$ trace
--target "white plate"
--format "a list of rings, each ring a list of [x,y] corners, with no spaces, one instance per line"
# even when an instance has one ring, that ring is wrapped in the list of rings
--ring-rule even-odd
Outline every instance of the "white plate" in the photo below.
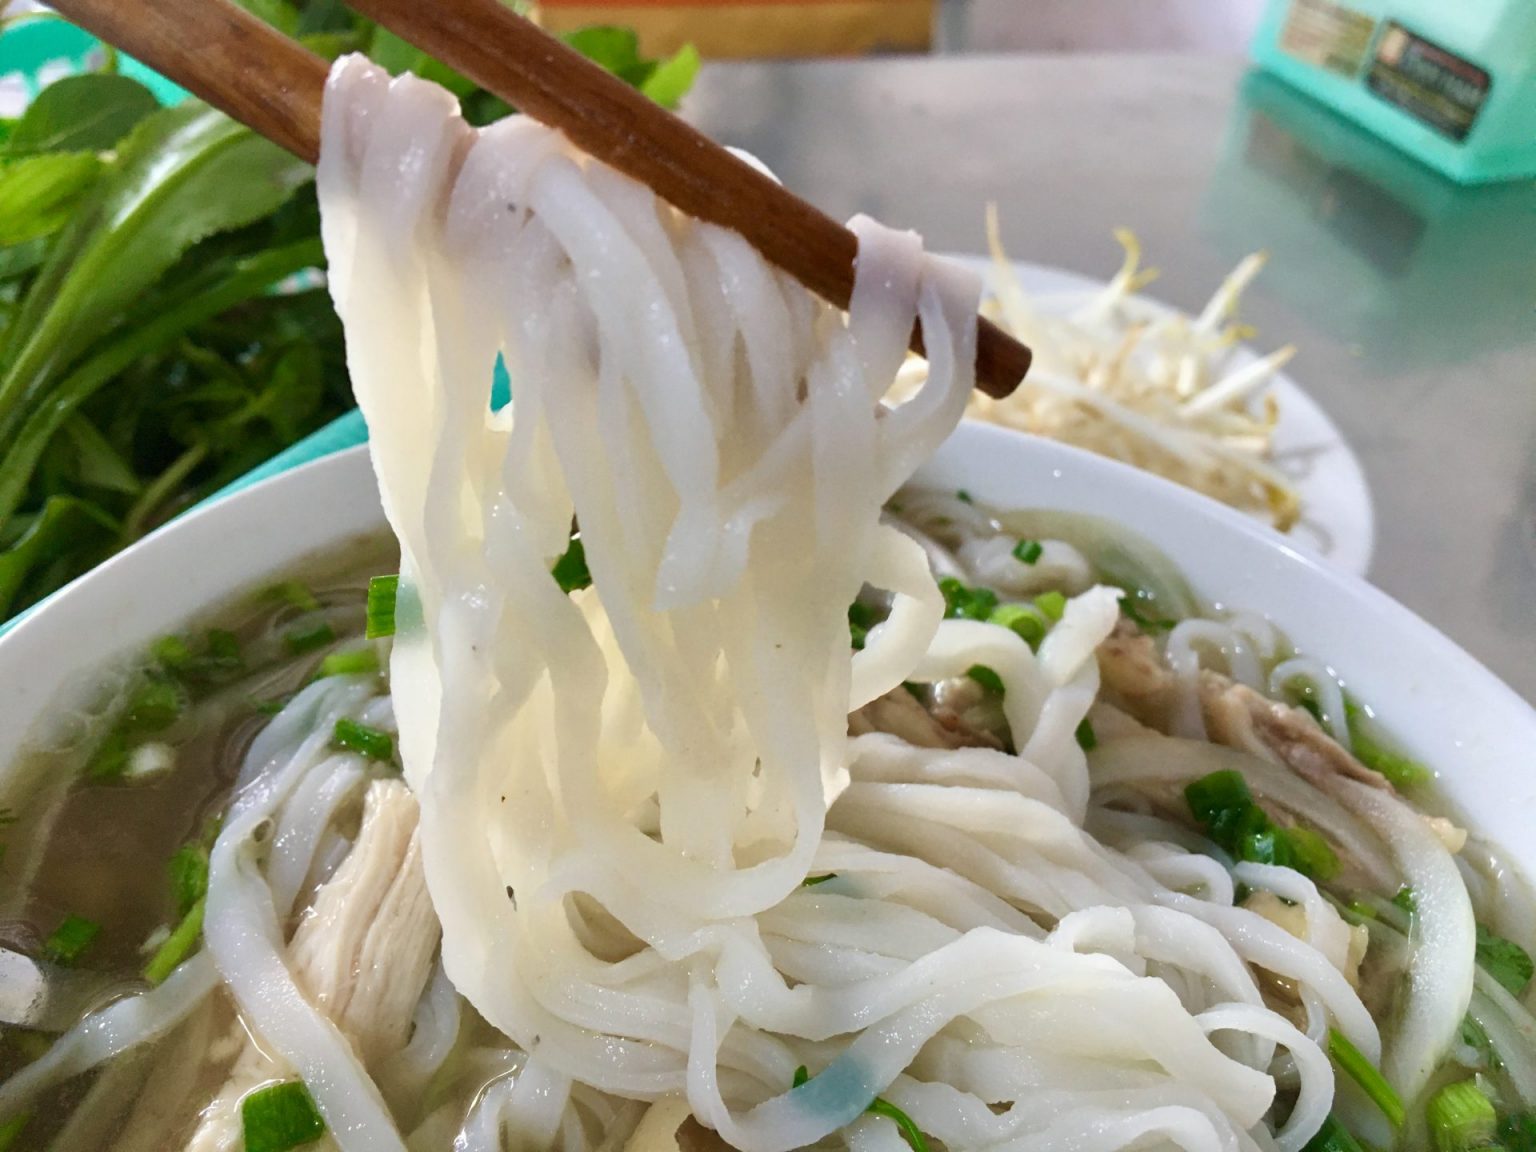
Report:
[[[1275,434],[1275,465],[1294,483],[1302,501],[1302,518],[1288,535],[1344,571],[1363,576],[1368,572],[1374,545],[1374,518],[1372,502],[1362,467],[1337,426],[1291,378],[1279,372],[1268,390],[1279,404],[1280,418]],[[1013,263],[1022,286],[1044,312],[1060,315],[1070,312],[1103,289],[1105,283],[1064,269],[1024,262]],[[993,263],[986,257],[956,254],[951,258],[989,277]],[[1154,299],[1138,296],[1135,304],[1153,314],[1169,314],[1178,311]],[[1251,348],[1242,345],[1233,352],[1233,369],[1259,358]]]

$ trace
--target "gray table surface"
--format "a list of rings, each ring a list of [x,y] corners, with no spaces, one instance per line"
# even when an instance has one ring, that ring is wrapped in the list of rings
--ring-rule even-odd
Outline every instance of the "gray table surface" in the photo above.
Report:
[[[1536,702],[1536,182],[1463,189],[1441,179],[1235,59],[1155,56],[952,56],[707,66],[687,106],[688,117],[716,139],[758,154],[792,188],[840,220],[860,211],[923,233],[931,250],[982,251],[984,204],[998,201],[1009,255],[1104,277],[1119,264],[1110,228],[1128,224],[1141,235],[1149,261],[1164,271],[1153,292],[1175,306],[1196,309],[1241,255],[1263,246],[1272,262],[1244,300],[1243,317],[1258,326],[1263,346],[1298,345],[1290,373],[1337,422],[1364,465],[1375,504],[1377,541],[1370,579],[1462,644],[1526,697]]]

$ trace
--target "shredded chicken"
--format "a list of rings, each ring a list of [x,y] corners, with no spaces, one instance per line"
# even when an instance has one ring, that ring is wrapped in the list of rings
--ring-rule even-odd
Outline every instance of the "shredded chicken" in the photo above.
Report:
[[[898,687],[854,712],[849,716],[849,730],[852,736],[880,732],[895,736],[917,747],[945,749],[968,747],[1002,748],[1001,742],[994,735],[969,727],[952,709],[940,708],[931,712],[904,688]]]
[[[1208,736],[1214,742],[1245,751],[1286,767],[1326,793],[1332,780],[1340,776],[1390,791],[1392,787],[1383,776],[1362,764],[1341,746],[1304,710],[1268,699],[1261,694],[1222,675],[1207,670],[1200,673],[1199,696]]]
[[[1148,706],[1160,707],[1174,691],[1176,684],[1173,674],[1166,666],[1154,642],[1131,620],[1122,616],[1117,621],[1114,631],[1098,647],[1097,654],[1102,686],[1107,693],[1118,698],[1142,715]]]
[[[401,781],[381,779],[368,787],[361,828],[354,846],[333,875],[320,889],[289,943],[288,959],[297,981],[314,1004],[346,1034],[366,1065],[404,1045],[438,945],[440,928],[427,892],[417,830],[418,802]],[[249,1090],[285,1073],[252,1042],[247,1041],[222,1091],[204,1111],[187,1152],[235,1152],[243,1146],[239,1101]]]

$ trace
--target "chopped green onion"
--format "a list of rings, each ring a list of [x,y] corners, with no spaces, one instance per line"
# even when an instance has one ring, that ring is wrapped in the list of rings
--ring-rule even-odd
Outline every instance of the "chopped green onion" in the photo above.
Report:
[[[848,617],[852,647],[857,651],[864,648],[868,633],[879,622],[876,618],[876,611],[873,607],[856,600],[848,608]]]
[[[1446,1085],[1432,1096],[1425,1109],[1432,1140],[1437,1152],[1467,1152],[1494,1144],[1497,1136],[1497,1116],[1493,1104],[1471,1079]]]
[[[1284,830],[1266,822],[1266,826],[1257,830],[1244,833],[1238,839],[1235,854],[1240,860],[1279,867],[1294,867],[1294,862]],[[1261,811],[1255,806],[1249,812]]]
[[[205,909],[205,899],[198,899],[156,951],[144,969],[144,979],[154,985],[160,985],[194,951],[202,932]]]
[[[293,694],[289,693],[264,700],[253,701],[251,706],[257,714],[270,717],[278,715],[292,699]]]
[[[1186,800],[1195,819],[1201,823],[1209,825],[1215,822],[1221,814],[1231,809],[1252,803],[1252,796],[1243,776],[1235,770],[1225,770],[1212,773],[1191,782],[1185,789]]]
[[[30,1113],[23,1113],[0,1124],[0,1152],[8,1152],[15,1144],[32,1118]]]
[[[260,596],[262,600],[287,604],[304,613],[317,612],[321,607],[320,602],[306,585],[298,581],[285,581],[265,589]]]
[[[556,562],[551,571],[562,592],[569,593],[589,587],[593,581],[586,560],[583,543],[579,535],[573,535],[566,551]]]
[[[126,772],[130,751],[126,737],[121,730],[113,730],[103,740],[86,764],[85,771],[88,778],[94,782],[102,783],[120,780]]]
[[[392,758],[394,746],[393,739],[389,734],[346,718],[336,720],[333,732],[333,744],[337,747],[357,752],[370,759],[378,761],[387,761]]]
[[[125,717],[126,724],[135,730],[145,732],[156,732],[167,728],[179,718],[189,701],[184,688],[169,679],[153,679],[142,686],[130,700]]]
[[[153,645],[150,655],[167,671],[178,672],[187,667],[193,660],[192,652],[184,640],[178,636],[170,635],[162,638]]]
[[[1341,866],[1337,855],[1322,835],[1310,828],[1298,825],[1286,829],[1285,833],[1297,869],[1316,880],[1327,881],[1337,877]]]
[[[203,655],[196,657],[182,669],[182,674],[187,678],[210,683],[222,683],[233,679],[244,671],[245,665],[238,638],[231,632],[221,629],[210,629],[204,636]]]
[[[1394,1128],[1402,1128],[1406,1113],[1402,1100],[1376,1067],[1339,1031],[1331,1028],[1328,1033],[1328,1052],[1337,1066],[1354,1080]]]
[[[1536,1152],[1536,1112],[1525,1111],[1512,1114],[1501,1119],[1498,1131],[1500,1143],[1510,1152]]]
[[[970,493],[964,489],[959,489],[956,493],[956,497],[960,502],[973,505],[974,501]]]
[[[209,871],[209,849],[201,843],[192,842],[182,846],[173,854],[169,863],[172,890],[178,914],[183,916],[206,895]]]
[[[871,1114],[884,1117],[893,1121],[904,1138],[914,1152],[928,1152],[929,1146],[923,1134],[911,1118],[903,1111],[885,1099],[876,1097],[866,1111]]]
[[[985,665],[975,664],[968,669],[966,675],[989,692],[1001,696],[1005,694],[1005,686],[999,675],[991,668]]]
[[[1391,901],[1392,905],[1411,915],[1416,912],[1416,896],[1411,886],[1403,886],[1394,896]]]
[[[921,703],[925,703],[927,698],[927,685],[921,683],[910,681],[904,681],[901,686],[906,690],[908,694]]]
[[[1303,1147],[1303,1152],[1364,1152],[1363,1146],[1335,1116],[1330,1113],[1318,1131]]]
[[[836,872],[814,877],[808,877],[802,881],[801,887],[810,888],[824,883],[834,879],[838,876]]]
[[[1046,626],[1041,614],[1031,607],[1018,604],[1004,604],[995,608],[988,616],[988,622],[1007,628],[1021,637],[1033,649],[1038,648],[1046,633]]]
[[[290,653],[298,655],[310,652],[336,641],[337,635],[328,621],[321,619],[309,623],[299,625],[285,633],[284,642]]]
[[[316,675],[321,678],[336,676],[357,675],[374,675],[381,671],[377,651],[371,647],[362,647],[353,650],[330,653],[322,661]]]
[[[1145,594],[1139,591],[1129,592],[1120,600],[1120,607],[1123,614],[1146,633],[1172,630],[1176,625],[1176,621],[1150,616],[1144,613],[1137,607],[1138,603],[1145,602]]]
[[[241,1107],[245,1152],[285,1152],[317,1140],[324,1134],[326,1127],[307,1088],[302,1081],[294,1080],[268,1085],[250,1092],[243,1098]]]
[[[1297,698],[1296,705],[1309,713],[1319,726],[1325,727],[1327,722],[1320,703],[1310,689]]]
[[[1034,599],[1034,604],[1046,618],[1054,622],[1062,619],[1066,606],[1066,597],[1059,591],[1052,590],[1041,594]]]
[[[999,602],[996,594],[987,588],[970,588],[955,578],[947,577],[939,581],[939,587],[946,601],[946,618],[987,620]]]
[[[929,1146],[925,1136],[910,1117],[895,1105],[880,1097],[876,1097],[865,1110],[867,1114],[884,1117],[893,1121],[913,1152],[929,1152]],[[806,1065],[801,1065],[795,1071],[792,1081],[792,1088],[800,1088],[811,1078]]]
[[[1089,719],[1085,717],[1076,728],[1075,735],[1077,742],[1085,752],[1093,750],[1097,745],[1096,734]]]
[[[1353,756],[1367,767],[1379,773],[1398,789],[1406,790],[1430,780],[1434,774],[1427,766],[1386,747],[1377,738],[1368,713],[1361,705],[1345,696],[1345,716]]]
[[[394,635],[396,627],[396,608],[398,596],[399,575],[372,576],[368,585],[367,605],[366,638],[372,640]]]
[[[60,924],[44,943],[44,951],[49,959],[60,965],[71,965],[81,956],[101,931],[101,924],[70,913]]]
[[[1037,540],[1020,539],[1012,550],[1013,557],[1021,563],[1030,566],[1035,565],[1043,554],[1043,545]]]
[[[1503,1062],[1485,1029],[1469,1012],[1463,1019],[1460,1029],[1460,1034],[1462,1042],[1480,1054],[1486,1069],[1496,1071],[1503,1067]],[[1535,1145],[1532,1152],[1536,1152]]]
[[[1519,944],[1493,933],[1482,924],[1478,924],[1476,930],[1476,963],[1514,997],[1521,996],[1536,970],[1531,957]]]

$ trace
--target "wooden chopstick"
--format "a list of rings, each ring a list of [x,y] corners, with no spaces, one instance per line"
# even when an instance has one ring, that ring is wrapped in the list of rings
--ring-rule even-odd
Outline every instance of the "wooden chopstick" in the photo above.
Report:
[[[858,241],[847,229],[496,0],[349,0],[351,6],[537,119],[564,132],[579,148],[645,184],[684,213],[740,232],[768,260],[838,307],[847,308],[853,284]],[[319,153],[320,110],[328,64],[227,0],[51,0],[56,10],[311,163]],[[993,397],[1007,396],[1029,368],[1030,350],[984,318],[978,318],[977,387]],[[914,327],[912,348],[922,352],[920,335]]]

